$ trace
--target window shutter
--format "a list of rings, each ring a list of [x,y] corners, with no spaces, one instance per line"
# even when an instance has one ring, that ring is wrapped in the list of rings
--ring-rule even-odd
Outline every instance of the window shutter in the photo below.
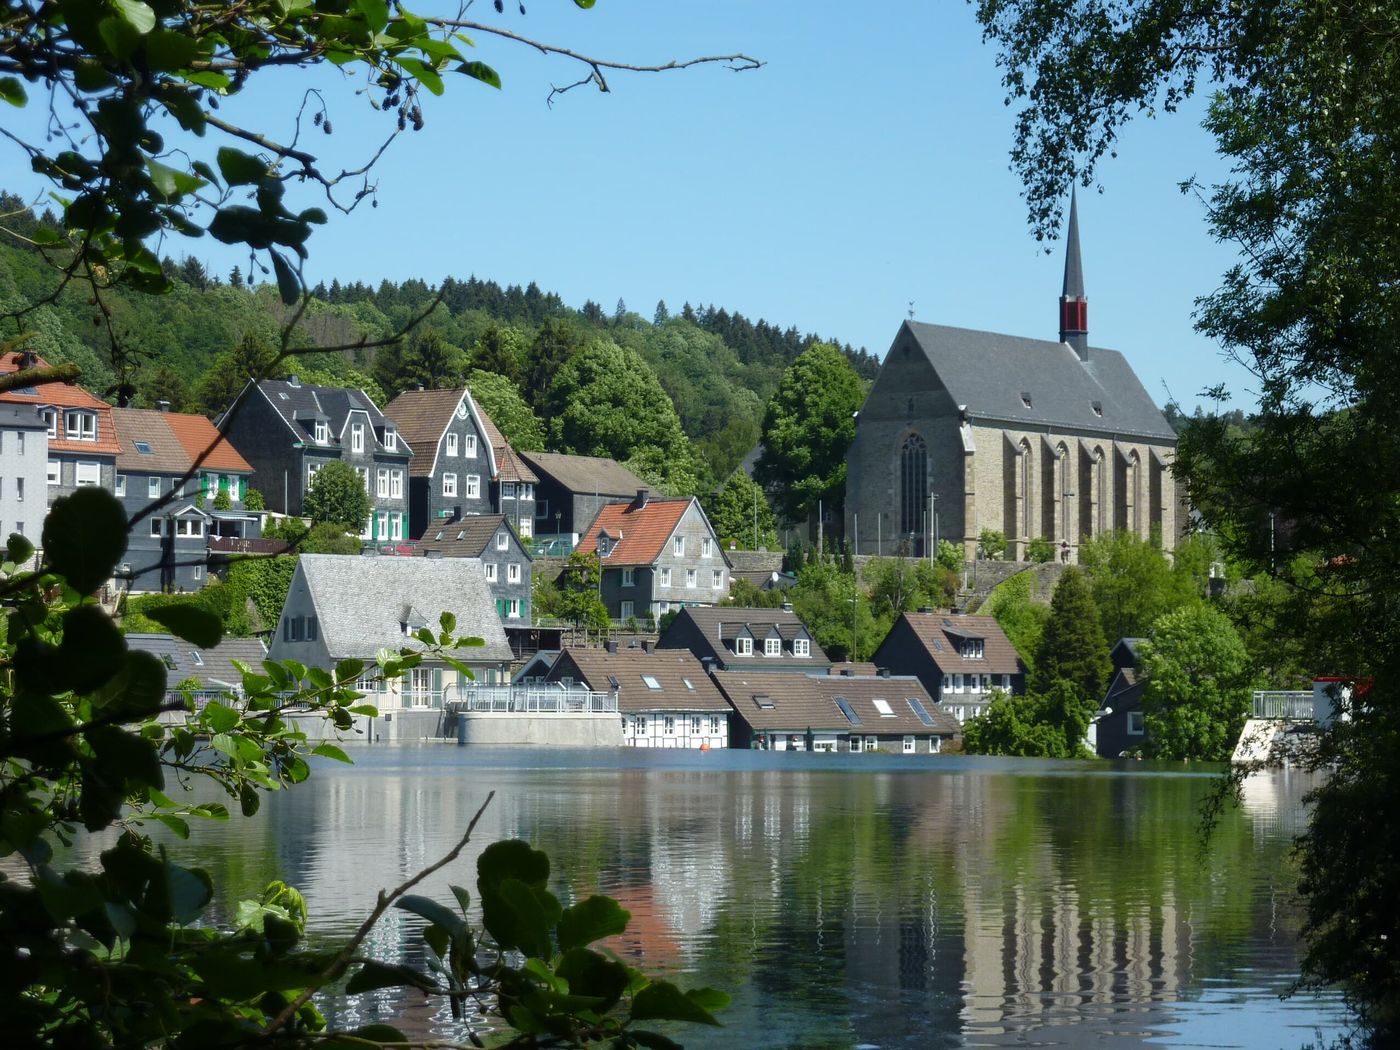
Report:
[[[443,689],[443,670],[435,667],[432,671],[432,689],[435,696],[441,696]]]

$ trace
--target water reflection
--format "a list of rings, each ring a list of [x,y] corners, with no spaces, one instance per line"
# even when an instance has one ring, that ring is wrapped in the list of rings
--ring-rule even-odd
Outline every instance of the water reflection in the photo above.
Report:
[[[630,930],[609,947],[649,969],[724,988],[735,997],[723,1031],[691,1037],[703,1046],[936,1046],[1009,1044],[1143,1046],[1209,1031],[1211,1046],[1297,1046],[1340,1020],[1334,1001],[1297,1000],[1272,1023],[1219,1024],[1222,1001],[1262,1007],[1287,985],[1296,962],[1297,914],[1290,895],[1289,838],[1300,826],[1306,779],[1282,773],[1249,781],[1243,809],[1226,816],[1208,854],[1200,853],[1195,810],[1211,779],[1174,769],[962,759],[743,753],[730,755],[529,753],[406,747],[360,751],[355,768],[319,767],[310,782],[270,802],[256,820],[233,822],[186,844],[222,883],[247,894],[278,874],[306,891],[319,936],[344,936],[370,908],[378,888],[396,883],[445,852],[493,788],[498,794],[479,827],[478,844],[517,835],[547,850],[555,862],[556,891],[567,901],[603,891],[632,911]],[[420,1031],[452,1032],[450,1020],[382,994],[331,1005],[357,1022],[394,1017]],[[370,950],[387,959],[418,952],[413,920],[395,912],[375,932]],[[473,886],[477,845],[425,890],[443,896],[450,881]]]

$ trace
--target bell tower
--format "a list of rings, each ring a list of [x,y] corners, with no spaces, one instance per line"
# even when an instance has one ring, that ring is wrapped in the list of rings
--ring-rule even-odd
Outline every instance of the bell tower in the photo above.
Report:
[[[1088,351],[1087,300],[1085,295],[1077,217],[1077,196],[1072,186],[1071,204],[1066,239],[1066,253],[1063,286],[1060,302],[1060,340],[1075,349],[1081,361],[1087,361]]]

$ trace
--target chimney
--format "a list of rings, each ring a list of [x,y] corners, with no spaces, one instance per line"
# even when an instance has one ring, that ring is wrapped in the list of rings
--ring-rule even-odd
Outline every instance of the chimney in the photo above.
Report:
[[[918,613],[923,614],[931,614],[935,612],[934,608],[930,606],[920,606],[917,610]]]
[[[643,639],[640,643],[641,648],[644,653],[651,654],[653,647],[653,642],[649,639]]]
[[[892,675],[889,668],[880,668],[878,671],[880,677],[884,678],[888,678]]]
[[[616,640],[611,638],[605,641],[605,648],[608,653],[612,654],[616,654],[618,650],[618,644]]]
[[[294,374],[289,376],[287,381],[288,385],[294,388],[299,388],[301,384],[298,376]]]
[[[630,509],[637,510],[644,508],[647,504],[648,500],[649,492],[648,488],[639,488]]]
[[[169,413],[171,406],[171,401],[162,399],[157,401],[156,404],[157,410],[162,413]]]
[[[795,611],[792,603],[788,601],[784,601],[781,607],[782,611],[786,613],[792,613]]]
[[[17,368],[22,370],[37,367],[38,357],[34,351],[25,349],[18,352],[17,357]]]
[[[854,668],[848,667],[841,670],[841,675],[844,677],[851,678],[855,676],[855,672]]]
[[[416,392],[425,392],[425,385],[421,384],[417,384],[415,388]]]
[[[717,666],[717,661],[715,657],[711,656],[705,656],[701,658],[702,667],[707,674],[713,672]]]
[[[1082,361],[1088,361],[1087,299],[1085,293],[1080,250],[1077,215],[1077,196],[1072,186],[1071,206],[1066,237],[1066,251],[1064,277],[1060,307],[1060,341],[1072,347]]]

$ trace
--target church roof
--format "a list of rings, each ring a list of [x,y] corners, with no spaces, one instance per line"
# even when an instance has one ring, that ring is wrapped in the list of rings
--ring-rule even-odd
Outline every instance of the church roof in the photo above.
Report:
[[[955,403],[966,406],[972,418],[1012,424],[1048,425],[1148,438],[1174,444],[1177,437],[1120,352],[1091,346],[1084,362],[1069,344],[982,331],[905,321],[905,327],[928,358]]]

